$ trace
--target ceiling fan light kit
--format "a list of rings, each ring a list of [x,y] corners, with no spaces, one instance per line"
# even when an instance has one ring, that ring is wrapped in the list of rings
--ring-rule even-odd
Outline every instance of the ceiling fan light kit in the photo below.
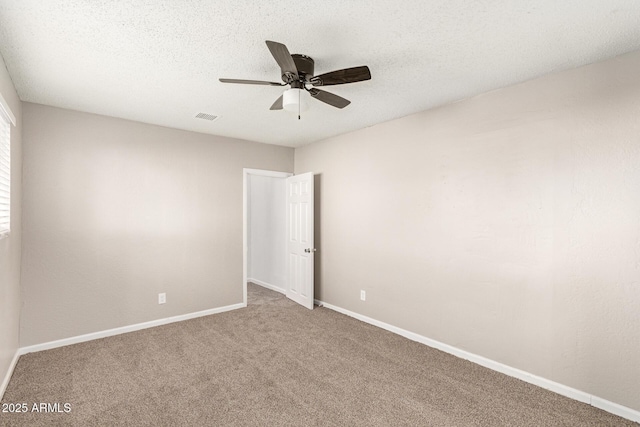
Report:
[[[370,69],[366,66],[354,67],[335,71],[314,76],[314,60],[306,55],[295,54],[291,55],[285,45],[277,42],[266,41],[267,46],[281,69],[281,76],[283,83],[263,81],[219,78],[220,82],[260,85],[279,86],[290,86],[271,106],[270,110],[283,110],[297,112],[300,119],[300,111],[305,111],[308,107],[307,100],[311,97],[337,108],[341,109],[349,105],[350,101],[337,95],[315,88],[315,86],[323,86],[336,85],[359,82],[371,79]]]
[[[285,90],[283,94],[283,100],[282,104],[284,110],[296,113],[302,112],[308,110],[309,105],[307,101],[310,96],[309,93],[302,89],[298,88],[293,88]]]

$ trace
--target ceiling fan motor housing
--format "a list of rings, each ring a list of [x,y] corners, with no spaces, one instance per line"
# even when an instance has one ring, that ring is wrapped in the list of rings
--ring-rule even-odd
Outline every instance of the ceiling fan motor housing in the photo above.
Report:
[[[306,55],[296,54],[291,54],[292,57],[298,71],[298,75],[306,81],[311,78],[314,74],[314,60],[310,57]],[[283,81],[287,82],[287,79],[285,78],[285,74],[283,71]]]

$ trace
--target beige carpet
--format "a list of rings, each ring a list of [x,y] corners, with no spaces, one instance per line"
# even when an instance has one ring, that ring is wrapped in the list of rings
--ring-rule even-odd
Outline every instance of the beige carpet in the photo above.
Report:
[[[629,426],[637,424],[411,341],[324,308],[310,311],[291,302],[278,293],[250,284],[248,308],[23,356],[19,361],[2,403],[27,403],[30,411],[33,403],[71,404],[71,413],[0,413],[0,425],[153,426],[226,426],[230,425],[351,426]]]

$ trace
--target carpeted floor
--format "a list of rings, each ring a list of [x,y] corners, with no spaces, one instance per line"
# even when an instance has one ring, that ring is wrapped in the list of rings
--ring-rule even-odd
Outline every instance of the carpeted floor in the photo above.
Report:
[[[33,426],[69,425],[86,426],[231,426],[235,425],[294,426],[580,426],[633,426],[637,424],[406,339],[324,308],[308,310],[288,300],[281,294],[250,284],[248,308],[22,356],[1,403],[27,403],[30,412],[34,403],[59,403],[62,411],[66,402],[72,406],[69,413],[0,413],[0,425]]]

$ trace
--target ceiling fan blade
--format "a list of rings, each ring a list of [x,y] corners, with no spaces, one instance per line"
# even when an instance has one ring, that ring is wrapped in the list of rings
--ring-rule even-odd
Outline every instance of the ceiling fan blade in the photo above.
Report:
[[[315,76],[309,80],[312,85],[317,86],[323,86],[344,84],[370,80],[371,76],[369,68],[366,66],[361,66],[339,70]]]
[[[220,78],[219,81],[225,83],[237,83],[242,84],[263,85],[278,86],[282,86],[286,85],[284,83],[280,83],[264,81],[252,80],[232,79]]]
[[[294,61],[286,46],[283,44],[276,42],[267,40],[266,43],[271,53],[276,61],[280,67],[283,73],[289,73],[293,75],[297,78],[298,74],[298,71]]]
[[[345,107],[350,104],[350,101],[346,99],[336,95],[319,89],[312,88],[308,90],[312,97],[337,108],[341,109]]]
[[[283,95],[281,95],[272,105],[270,108],[270,110],[282,110],[283,108]]]

